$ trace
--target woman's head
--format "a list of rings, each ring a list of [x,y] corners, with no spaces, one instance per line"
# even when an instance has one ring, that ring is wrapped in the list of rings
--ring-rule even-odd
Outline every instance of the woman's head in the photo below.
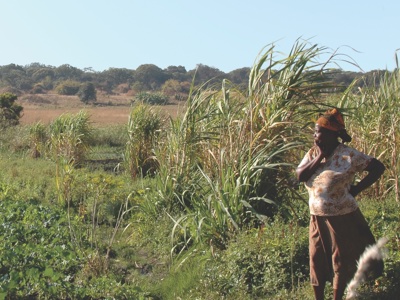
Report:
[[[322,115],[320,116],[316,122],[316,125],[329,131],[331,131],[335,134],[332,136],[336,136],[341,138],[343,142],[350,142],[352,139],[348,134],[345,128],[344,120],[342,115],[337,108],[333,108],[333,109],[327,111]]]

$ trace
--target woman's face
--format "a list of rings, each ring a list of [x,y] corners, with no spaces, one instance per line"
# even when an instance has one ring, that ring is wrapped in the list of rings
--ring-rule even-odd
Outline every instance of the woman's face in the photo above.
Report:
[[[315,126],[314,136],[313,134],[315,144],[320,145],[318,146],[328,145],[333,143],[337,141],[338,136],[336,132],[327,129],[322,127],[317,124]]]

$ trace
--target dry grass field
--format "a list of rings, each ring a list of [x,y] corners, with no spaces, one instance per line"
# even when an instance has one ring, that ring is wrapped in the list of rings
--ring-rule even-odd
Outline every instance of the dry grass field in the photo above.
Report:
[[[127,123],[131,107],[130,102],[131,96],[121,95],[115,95],[111,96],[105,95],[99,95],[95,105],[86,105],[81,102],[77,96],[64,96],[56,94],[27,94],[19,96],[17,103],[23,106],[23,113],[20,122],[23,126],[36,123],[40,121],[45,124],[51,123],[56,118],[65,113],[76,113],[82,110],[88,113],[94,126],[105,126],[113,124],[122,124]],[[162,113],[168,116],[175,117],[182,110],[183,104],[173,103],[168,105],[155,107]]]

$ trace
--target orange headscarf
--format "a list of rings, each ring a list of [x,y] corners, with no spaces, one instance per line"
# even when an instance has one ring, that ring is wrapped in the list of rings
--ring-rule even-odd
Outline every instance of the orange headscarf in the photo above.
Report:
[[[341,131],[345,129],[345,126],[342,114],[339,112],[337,108],[335,108],[325,112],[316,122],[318,125],[329,130],[336,131]]]

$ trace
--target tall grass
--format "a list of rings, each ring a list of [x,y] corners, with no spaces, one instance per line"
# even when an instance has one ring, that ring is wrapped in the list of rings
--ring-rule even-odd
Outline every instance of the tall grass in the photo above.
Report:
[[[159,191],[159,204],[167,210],[175,223],[173,231],[174,241],[182,247],[194,241],[213,244],[223,249],[230,237],[245,226],[258,224],[275,213],[275,206],[292,205],[287,199],[292,199],[298,195],[293,185],[292,172],[293,163],[298,163],[299,151],[305,139],[303,125],[312,121],[310,116],[322,108],[321,95],[326,94],[333,89],[330,79],[331,70],[325,68],[329,62],[318,63],[317,58],[326,49],[298,41],[288,56],[277,59],[279,55],[272,44],[262,52],[251,71],[248,91],[241,91],[225,80],[220,88],[214,86],[210,88],[207,84],[197,89],[192,89],[187,105],[187,110],[182,119],[172,120],[166,141],[156,154],[160,162]],[[184,211],[180,215],[177,211]]]
[[[133,178],[145,176],[153,173],[158,169],[158,164],[154,154],[154,149],[163,121],[160,115],[150,106],[146,104],[139,104],[132,107],[129,117],[127,130],[128,136],[126,145],[124,158],[126,167],[129,173]]]
[[[71,203],[71,189],[74,178],[74,167],[82,163],[89,149],[92,130],[87,112],[81,111],[75,115],[71,114],[63,114],[50,124],[49,131],[49,152],[52,158],[56,163],[56,183],[59,203],[67,204],[68,208]]]
[[[338,104],[347,109],[348,116],[349,131],[353,137],[352,145],[356,148],[381,160],[386,165],[387,169],[382,178],[372,191],[375,197],[385,197],[389,192],[394,192],[397,201],[399,201],[400,193],[400,189],[399,185],[400,179],[400,161],[399,157],[400,135],[400,129],[398,125],[400,121],[400,72],[398,68],[392,72],[387,71],[378,73],[375,76],[381,76],[379,85],[367,86],[359,89],[357,93],[347,93]]]
[[[29,129],[30,138],[29,136],[30,143],[31,155],[33,158],[37,158],[45,154],[46,148],[47,135],[46,128],[44,124],[40,122],[36,122],[38,123],[32,125]]]
[[[51,123],[49,129],[50,151],[54,159],[63,158],[75,165],[79,165],[84,159],[90,148],[90,141],[92,137],[92,133],[93,129],[90,124],[89,116],[85,111],[81,111],[76,114],[64,114],[60,116]]]

